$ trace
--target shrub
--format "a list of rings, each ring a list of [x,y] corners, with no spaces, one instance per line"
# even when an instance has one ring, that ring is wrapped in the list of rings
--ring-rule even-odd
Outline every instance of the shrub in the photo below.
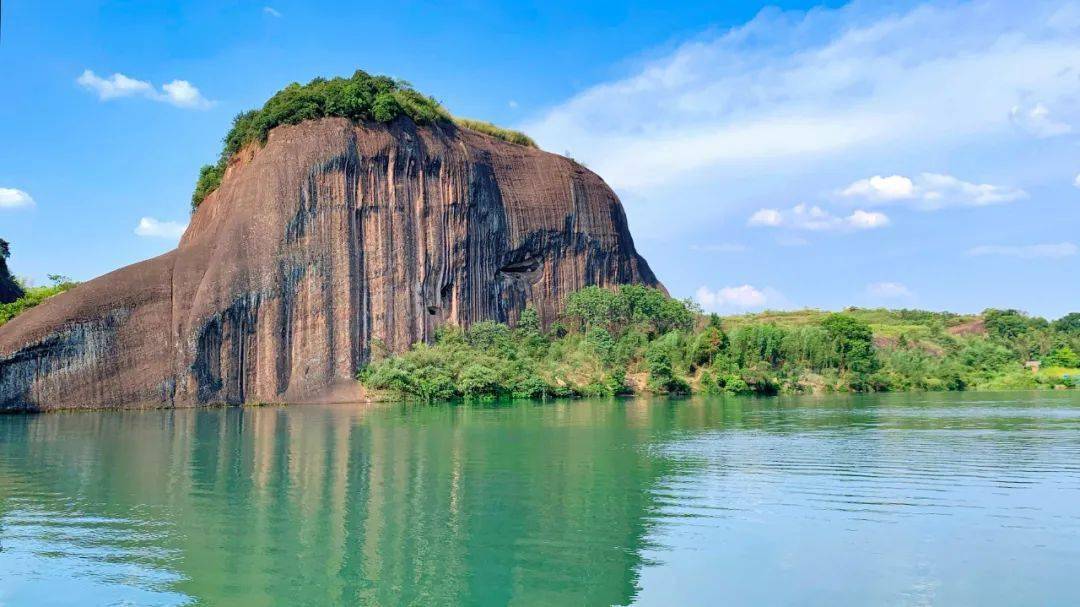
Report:
[[[490,398],[498,396],[504,391],[497,371],[481,364],[474,363],[468,365],[462,370],[459,380],[459,384],[462,394],[468,397],[481,398]]]
[[[1063,346],[1056,349],[1044,362],[1049,366],[1054,366],[1070,368],[1075,368],[1080,367],[1080,356],[1068,346]]]

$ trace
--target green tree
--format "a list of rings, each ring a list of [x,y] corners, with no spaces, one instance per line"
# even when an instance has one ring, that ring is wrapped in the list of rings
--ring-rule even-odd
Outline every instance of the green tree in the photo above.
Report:
[[[1068,314],[1057,320],[1052,325],[1055,330],[1067,334],[1080,336],[1080,312],[1074,312]]]
[[[728,347],[729,339],[722,329],[720,318],[717,314],[710,314],[708,324],[693,340],[689,352],[689,361],[691,366],[696,367],[711,365],[719,354]]]
[[[468,365],[462,370],[459,381],[461,392],[466,396],[480,398],[489,398],[499,396],[503,390],[499,374],[496,370],[482,364],[474,363]]]
[[[831,342],[837,357],[837,367],[841,372],[848,371],[858,374],[865,374],[872,373],[878,366],[873,345],[873,332],[868,324],[848,314],[836,313],[826,316],[821,322],[821,326],[826,332]]]
[[[1070,368],[1075,368],[1080,367],[1080,356],[1070,346],[1063,346],[1058,348],[1044,361],[1046,365]]]
[[[983,312],[984,323],[989,334],[1003,340],[1015,339],[1029,330],[1029,321],[1023,312],[1012,309],[1005,310],[993,309],[988,309]]]

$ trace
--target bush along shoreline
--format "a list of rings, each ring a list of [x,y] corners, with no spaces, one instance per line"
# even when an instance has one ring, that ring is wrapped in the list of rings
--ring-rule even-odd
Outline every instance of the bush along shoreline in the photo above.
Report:
[[[1073,313],[1052,322],[1014,310],[987,310],[975,316],[913,310],[849,309],[837,314],[819,311],[775,312],[729,317],[703,314],[692,301],[673,300],[657,289],[627,284],[614,290],[590,286],[571,295],[559,319],[544,331],[534,310],[526,309],[513,327],[497,322],[479,322],[465,330],[455,326],[441,327],[432,344],[420,343],[401,355],[387,355],[381,343],[374,343],[372,361],[357,372],[358,380],[369,390],[388,397],[432,401],[610,396],[644,394],[773,394],[1067,388],[1080,386],[1080,313]]]

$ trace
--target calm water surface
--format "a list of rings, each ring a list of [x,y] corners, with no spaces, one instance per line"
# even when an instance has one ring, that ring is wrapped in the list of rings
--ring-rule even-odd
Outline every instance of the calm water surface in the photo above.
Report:
[[[594,401],[488,406],[331,406],[0,416],[0,605],[615,605],[818,604],[1077,605],[1080,593],[1080,392],[801,398]]]

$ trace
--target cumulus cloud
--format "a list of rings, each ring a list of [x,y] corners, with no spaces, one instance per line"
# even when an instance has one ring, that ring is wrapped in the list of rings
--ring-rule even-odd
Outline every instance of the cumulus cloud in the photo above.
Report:
[[[89,90],[96,92],[101,100],[107,100],[136,95],[148,95],[155,91],[150,83],[130,78],[118,72],[107,78],[101,78],[88,68],[76,81],[81,86]]]
[[[268,6],[263,6],[263,13],[274,18],[279,18],[283,16],[279,11],[272,7]]]
[[[1080,188],[1080,174],[1078,174],[1074,180],[1074,182],[1073,182],[1075,187]]]
[[[749,226],[760,227],[786,228],[798,230],[817,231],[848,231],[874,229],[889,226],[890,220],[884,213],[858,210],[846,216],[836,216],[818,206],[809,206],[805,204],[799,204],[788,210],[770,209],[761,209],[752,214],[747,222]]]
[[[915,189],[912,180],[904,176],[895,175],[887,177],[876,176],[856,181],[841,191],[841,195],[849,197],[859,197],[871,201],[880,201],[903,200],[913,198]]]
[[[760,209],[751,216],[748,221],[748,225],[755,226],[762,226],[777,227],[783,224],[783,216],[780,210],[773,209]]]
[[[35,202],[31,196],[26,192],[22,190],[13,188],[0,188],[0,209],[10,209],[34,206]]]
[[[724,287],[716,290],[712,290],[706,286],[702,286],[695,292],[695,299],[705,311],[728,313],[737,313],[761,310],[766,308],[777,309],[788,307],[786,300],[779,292],[771,288],[758,288],[745,283],[744,285]]]
[[[992,255],[1014,257],[1022,259],[1034,259],[1041,258],[1054,259],[1075,256],[1080,250],[1076,244],[1069,242],[1025,245],[984,245],[975,247],[969,250],[968,254],[974,256],[983,256]]]
[[[192,109],[204,109],[211,106],[212,102],[205,98],[197,88],[186,80],[174,80],[163,85],[159,91],[150,82],[134,79],[118,72],[106,78],[99,77],[91,70],[87,69],[75,80],[80,86],[97,94],[99,100],[106,101],[119,98],[137,96],[161,102],[169,103],[178,107]]]
[[[142,217],[139,222],[134,231],[136,235],[144,237],[150,237],[163,238],[177,240],[182,236],[187,227],[187,223],[183,223],[168,221],[161,221],[151,217]]]
[[[903,299],[913,297],[913,294],[908,287],[900,283],[894,282],[878,282],[867,285],[866,290],[867,294],[876,299]]]
[[[183,80],[175,80],[162,86],[165,100],[179,107],[190,108],[200,108],[209,106],[210,102],[203,97],[197,88],[187,81]]]
[[[627,77],[593,86],[524,126],[547,149],[571,149],[619,190],[647,191],[720,166],[787,166],[795,159],[891,150],[906,144],[938,148],[1007,137],[1040,137],[1069,131],[1080,119],[1080,79],[1076,78],[1080,39],[1075,3],[1058,0],[1018,3],[1007,0],[925,3],[898,12],[891,3],[855,2],[842,9],[789,12],[767,9],[743,26],[699,38],[641,66]],[[897,181],[882,184],[887,187],[904,185]]]
[[[839,196],[873,205],[905,203],[922,210],[935,210],[952,206],[963,206],[976,207],[1007,203],[1026,198],[1028,194],[1022,189],[996,185],[967,182],[947,174],[923,173],[914,179],[899,175],[893,175],[888,177],[876,176],[856,181],[839,191]]]

